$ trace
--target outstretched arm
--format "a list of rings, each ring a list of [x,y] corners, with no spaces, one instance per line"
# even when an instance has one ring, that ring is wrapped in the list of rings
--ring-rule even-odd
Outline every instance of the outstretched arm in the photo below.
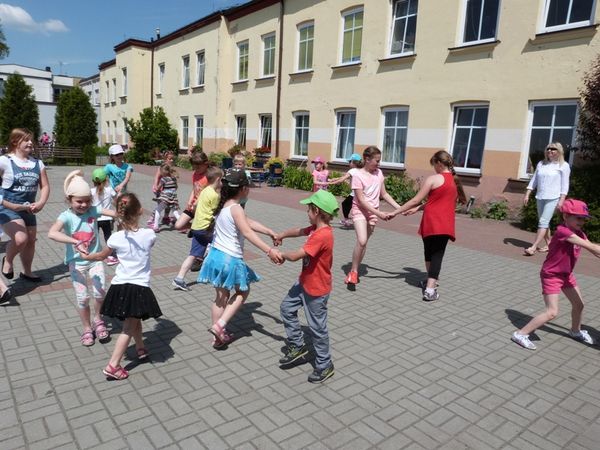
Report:
[[[243,209],[240,205],[234,205],[230,210],[236,226],[245,238],[249,241],[256,247],[264,252],[275,263],[279,264],[284,261],[279,250],[271,247],[262,240],[251,227],[248,221],[245,213]]]
[[[591,252],[596,257],[600,258],[600,245],[593,243],[586,239],[583,239],[575,234],[572,234],[566,241],[572,244],[577,245]]]
[[[302,248],[296,250],[290,251],[282,252],[282,256],[285,260],[292,261],[297,261],[305,257],[306,253],[304,249]]]
[[[427,197],[432,188],[436,175],[432,175],[427,178],[423,184],[420,189],[414,197],[406,202],[394,212],[395,215],[400,214],[406,211],[411,210],[417,206],[419,206],[423,200]]]

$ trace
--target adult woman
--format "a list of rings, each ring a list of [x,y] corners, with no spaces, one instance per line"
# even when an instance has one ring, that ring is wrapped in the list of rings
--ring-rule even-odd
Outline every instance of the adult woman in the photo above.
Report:
[[[417,194],[395,211],[394,215],[401,213],[405,215],[413,214],[419,210],[424,209],[418,233],[422,236],[424,248],[425,264],[428,275],[426,283],[422,283],[424,301],[431,301],[439,299],[437,285],[444,255],[448,240],[455,241],[455,211],[457,200],[462,203],[466,202],[465,194],[461,184],[456,176],[451,155],[445,151],[440,150],[431,157],[430,162],[436,173],[426,178]],[[425,205],[420,203],[427,198]]]
[[[395,208],[401,208],[388,193],[385,188],[383,172],[378,168],[381,157],[381,152],[377,147],[369,146],[364,150],[363,155],[364,166],[355,173],[352,178],[352,189],[354,193],[354,198],[350,216],[353,222],[357,239],[352,257],[351,268],[344,283],[354,285],[359,282],[358,271],[361,262],[365,254],[368,241],[373,232],[378,219],[387,220],[393,216],[389,213],[384,213],[379,210],[379,202],[381,198]]]
[[[41,278],[32,274],[32,263],[35,252],[35,246],[37,230],[36,214],[42,210],[48,199],[50,191],[44,163],[30,156],[33,150],[33,134],[27,129],[14,128],[10,134],[7,154],[0,156],[0,173],[4,195],[4,200],[0,208],[0,224],[10,239],[6,249],[6,256],[2,259],[1,272],[6,278],[10,279],[14,278],[13,261],[16,255],[20,254],[23,270],[19,276],[29,281],[38,282]],[[40,199],[36,201],[37,190],[40,189]]]
[[[537,234],[534,243],[524,251],[524,255],[529,256],[535,255],[536,251],[547,252],[550,239],[549,223],[556,209],[560,209],[568,193],[569,185],[570,168],[568,163],[564,159],[564,151],[562,145],[558,142],[553,142],[546,147],[544,159],[537,164],[535,172],[528,185],[526,191],[524,198],[524,205],[527,205],[531,192],[536,189],[536,198],[538,217],[539,217]],[[545,246],[539,249],[539,245],[545,238]]]

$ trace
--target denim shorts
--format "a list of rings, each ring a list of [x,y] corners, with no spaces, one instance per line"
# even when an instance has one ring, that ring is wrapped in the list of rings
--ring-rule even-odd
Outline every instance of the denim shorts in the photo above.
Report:
[[[37,222],[35,214],[28,211],[14,211],[5,207],[0,206],[0,225],[4,225],[9,222],[17,220],[23,220],[26,227],[36,226]]]
[[[538,228],[547,229],[549,228],[549,225],[554,213],[559,200],[558,198],[554,199],[536,199],[538,216],[539,217]]]

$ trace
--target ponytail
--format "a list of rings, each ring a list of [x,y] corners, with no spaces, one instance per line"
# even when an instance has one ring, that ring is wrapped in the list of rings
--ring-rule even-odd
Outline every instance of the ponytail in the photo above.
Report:
[[[458,203],[462,204],[466,204],[467,201],[463,186],[455,171],[454,166],[454,162],[452,156],[447,152],[443,150],[440,150],[433,155],[430,160],[430,164],[432,165],[437,162],[442,164],[447,167],[453,176],[454,181],[457,189],[457,199]]]

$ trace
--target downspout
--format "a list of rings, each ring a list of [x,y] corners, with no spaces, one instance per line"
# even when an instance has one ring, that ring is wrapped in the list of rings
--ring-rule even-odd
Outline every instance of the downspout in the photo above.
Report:
[[[151,53],[151,65],[150,70],[151,74],[150,78],[151,82],[150,89],[150,106],[152,110],[153,108],[153,102],[154,96],[153,92],[154,80],[154,73],[153,69],[154,65],[154,52],[155,46],[152,38],[151,40],[151,46],[152,44]]]
[[[282,67],[283,38],[284,25],[283,21],[284,15],[284,0],[280,0],[279,29],[279,39],[278,72],[277,83],[276,106],[276,118],[275,141],[275,156],[280,157],[279,149],[280,133],[280,122],[281,100]]]

